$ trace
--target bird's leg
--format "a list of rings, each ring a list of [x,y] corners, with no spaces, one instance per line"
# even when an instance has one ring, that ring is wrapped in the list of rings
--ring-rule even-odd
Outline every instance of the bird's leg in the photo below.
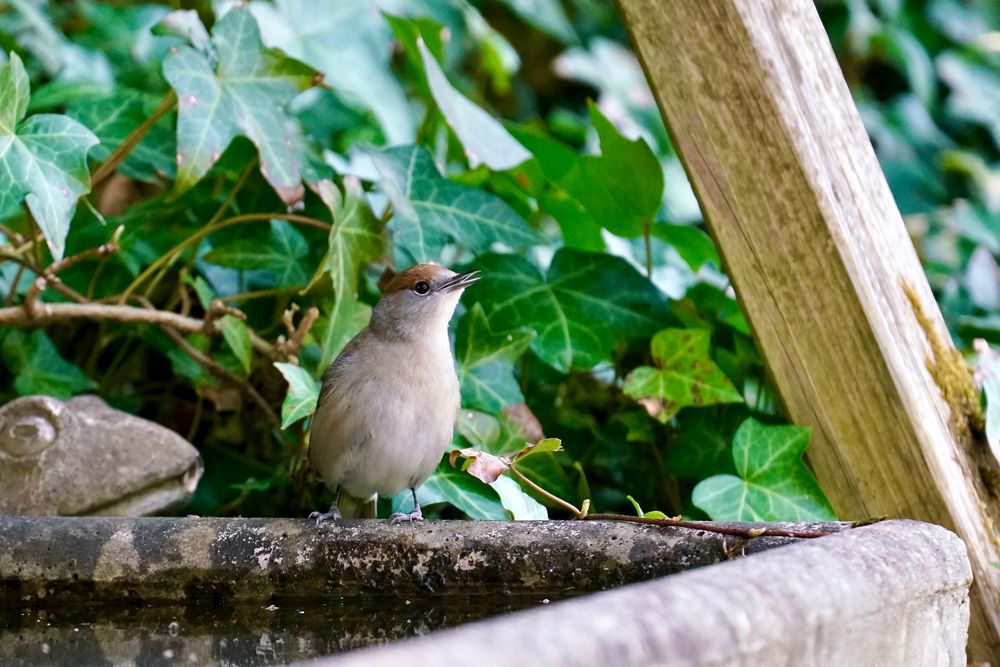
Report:
[[[423,517],[417,498],[415,488],[411,488],[414,504],[414,508],[410,513],[402,512],[398,512],[391,515],[389,520],[391,524],[395,524],[405,522],[411,523],[421,521],[423,521]]]
[[[308,517],[310,519],[315,519],[317,527],[319,526],[324,522],[330,520],[340,520],[342,516],[336,501],[333,501],[330,506],[329,511],[324,513],[323,512],[315,511],[311,512]]]

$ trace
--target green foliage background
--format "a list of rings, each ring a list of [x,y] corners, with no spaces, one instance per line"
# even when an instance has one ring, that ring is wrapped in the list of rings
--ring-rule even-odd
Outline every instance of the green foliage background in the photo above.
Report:
[[[10,313],[27,326],[0,331],[0,399],[42,392],[62,397],[95,391],[117,407],[153,419],[191,438],[205,457],[206,475],[188,513],[303,514],[329,500],[303,463],[303,437],[322,371],[367,320],[384,270],[424,260],[484,270],[453,322],[464,408],[454,444],[504,455],[543,435],[560,438],[566,451],[535,454],[518,467],[536,483],[577,506],[588,498],[599,511],[632,511],[626,496],[667,513],[717,518],[812,519],[834,515],[801,457],[809,433],[783,424],[779,408],[683,171],[612,5],[604,0],[378,0],[168,3],[12,0],[0,8],[0,132],[1,294]],[[827,0],[818,4],[882,163],[959,345],[969,347],[974,336],[1000,343],[1000,173],[996,170],[1000,138],[1000,3],[953,0]],[[421,491],[423,504],[443,516],[536,518],[563,511],[511,477],[487,484],[444,463]],[[212,320],[206,331],[185,333],[156,324],[91,318],[30,322],[31,308],[70,301],[119,305]],[[319,314],[300,342],[292,332]]]

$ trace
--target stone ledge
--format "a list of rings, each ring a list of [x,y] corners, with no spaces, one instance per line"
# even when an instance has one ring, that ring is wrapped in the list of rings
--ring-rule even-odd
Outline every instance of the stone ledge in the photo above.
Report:
[[[688,570],[790,542],[788,538],[762,537],[746,541],[707,532],[619,523],[570,521],[518,522],[431,521],[419,524],[392,526],[383,521],[346,521],[317,528],[308,520],[274,519],[0,517],[0,605],[41,607],[108,602],[118,605],[130,602],[184,603],[208,599],[217,603],[323,599],[327,597],[449,595],[526,595],[556,598],[596,591]],[[782,524],[801,529],[840,530],[847,524]]]
[[[971,571],[964,544],[954,534],[938,526],[910,521],[888,521],[717,565],[466,625],[425,637],[312,662],[313,667],[373,667],[401,665],[420,667],[466,663],[472,653],[481,666],[561,665],[582,667],[612,664],[623,667],[654,664],[685,665],[945,665],[964,666],[969,613]]]

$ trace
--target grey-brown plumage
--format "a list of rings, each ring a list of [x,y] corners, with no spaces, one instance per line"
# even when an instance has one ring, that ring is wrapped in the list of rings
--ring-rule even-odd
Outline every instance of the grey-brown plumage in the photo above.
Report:
[[[393,521],[422,519],[415,489],[430,476],[451,441],[459,404],[459,389],[447,326],[464,289],[478,279],[476,272],[457,274],[440,266],[423,264],[408,269],[393,277],[373,311],[369,325],[350,341],[325,374],[322,390],[310,428],[310,461],[327,485],[338,491],[338,499],[326,513],[313,512],[317,522],[340,517],[374,517],[377,495],[393,495],[406,487],[413,491],[414,509],[411,513],[393,515]]]

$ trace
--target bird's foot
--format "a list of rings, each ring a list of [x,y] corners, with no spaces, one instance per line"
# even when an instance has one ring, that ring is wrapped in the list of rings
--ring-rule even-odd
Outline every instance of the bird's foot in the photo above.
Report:
[[[335,505],[327,512],[312,511],[307,518],[315,520],[316,526],[320,526],[323,522],[331,520],[335,521],[340,520],[342,516],[339,510]]]
[[[390,524],[409,523],[420,522],[424,520],[419,506],[410,512],[398,512],[391,515],[389,519]]]

